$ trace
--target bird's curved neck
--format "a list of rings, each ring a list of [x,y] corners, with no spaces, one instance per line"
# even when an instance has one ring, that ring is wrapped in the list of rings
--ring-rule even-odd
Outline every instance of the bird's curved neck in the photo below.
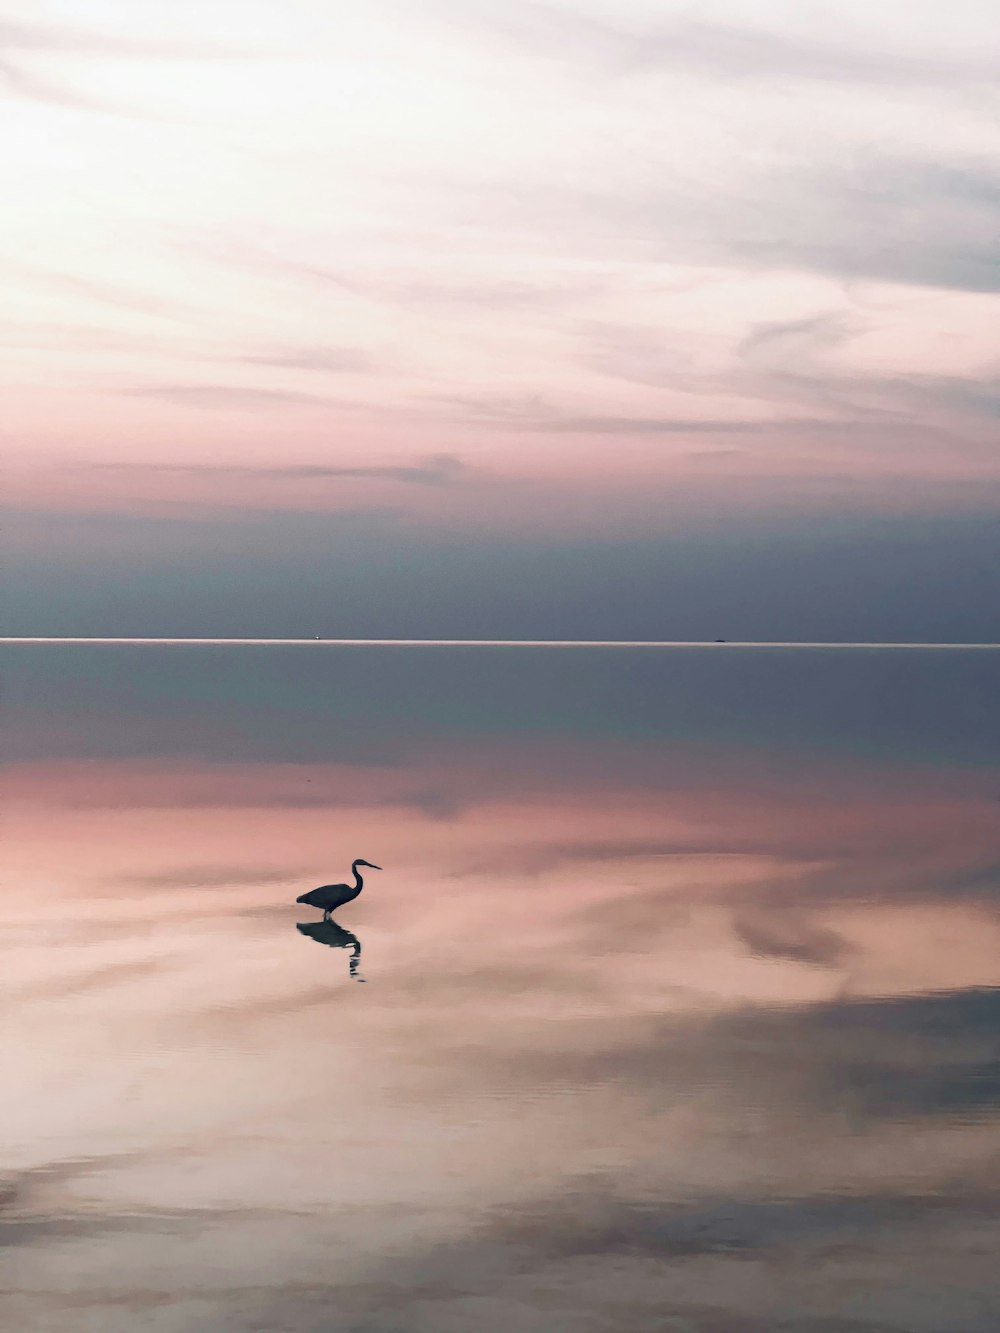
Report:
[[[363,878],[358,868],[358,863],[356,862],[352,864],[352,871],[354,876],[356,889],[359,893],[363,886]]]

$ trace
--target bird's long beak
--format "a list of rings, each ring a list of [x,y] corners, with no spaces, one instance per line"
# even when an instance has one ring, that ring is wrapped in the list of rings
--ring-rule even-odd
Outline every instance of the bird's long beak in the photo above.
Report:
[[[383,868],[379,866],[378,866],[373,863],[367,863],[368,867],[381,870]]]

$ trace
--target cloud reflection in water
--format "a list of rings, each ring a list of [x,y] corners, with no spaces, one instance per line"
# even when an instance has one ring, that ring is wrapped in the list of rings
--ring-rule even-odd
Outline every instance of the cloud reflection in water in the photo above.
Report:
[[[13,1310],[18,1327],[131,1330],[138,1310],[157,1333],[280,1327],[288,1333],[656,1328],[714,1333],[994,1333],[1000,1305],[995,1269],[1000,1057],[997,774],[991,667],[981,659],[832,665],[826,658],[712,659],[699,672],[678,660],[378,655],[303,660],[294,653],[84,651],[76,680],[66,648],[7,663],[16,748],[6,765],[9,964],[1,985],[20,1007],[10,1053],[9,1150],[2,1233],[19,1251]],[[351,923],[293,923],[292,887],[361,839],[400,870],[357,901]],[[301,935],[347,954],[347,970],[302,944]],[[356,988],[362,941],[377,987]],[[803,723],[798,733],[781,719],[780,697]]]

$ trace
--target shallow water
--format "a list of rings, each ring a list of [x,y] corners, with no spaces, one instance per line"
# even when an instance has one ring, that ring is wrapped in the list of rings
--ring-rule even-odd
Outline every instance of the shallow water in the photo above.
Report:
[[[283,1333],[552,1333],[633,1329],[701,1333],[990,1333],[1000,1326],[1000,1133],[1000,652],[652,650],[20,645],[5,647],[3,978],[7,1086],[0,1218],[8,1326],[20,1333],[203,1333],[279,1330]],[[294,897],[314,884],[344,879],[355,856],[385,867],[325,932]]]

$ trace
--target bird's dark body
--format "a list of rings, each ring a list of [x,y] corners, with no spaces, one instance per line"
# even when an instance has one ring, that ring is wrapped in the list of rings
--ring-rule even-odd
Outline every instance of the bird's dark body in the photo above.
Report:
[[[358,867],[363,866],[378,870],[378,866],[359,858],[352,863],[355,884],[342,883],[319,886],[299,896],[295,902],[321,909],[327,919],[331,912],[354,900],[362,892],[363,880]]]
[[[328,912],[336,909],[355,899],[361,893],[361,887],[342,883],[319,886],[298,897],[295,902],[316,907]]]

